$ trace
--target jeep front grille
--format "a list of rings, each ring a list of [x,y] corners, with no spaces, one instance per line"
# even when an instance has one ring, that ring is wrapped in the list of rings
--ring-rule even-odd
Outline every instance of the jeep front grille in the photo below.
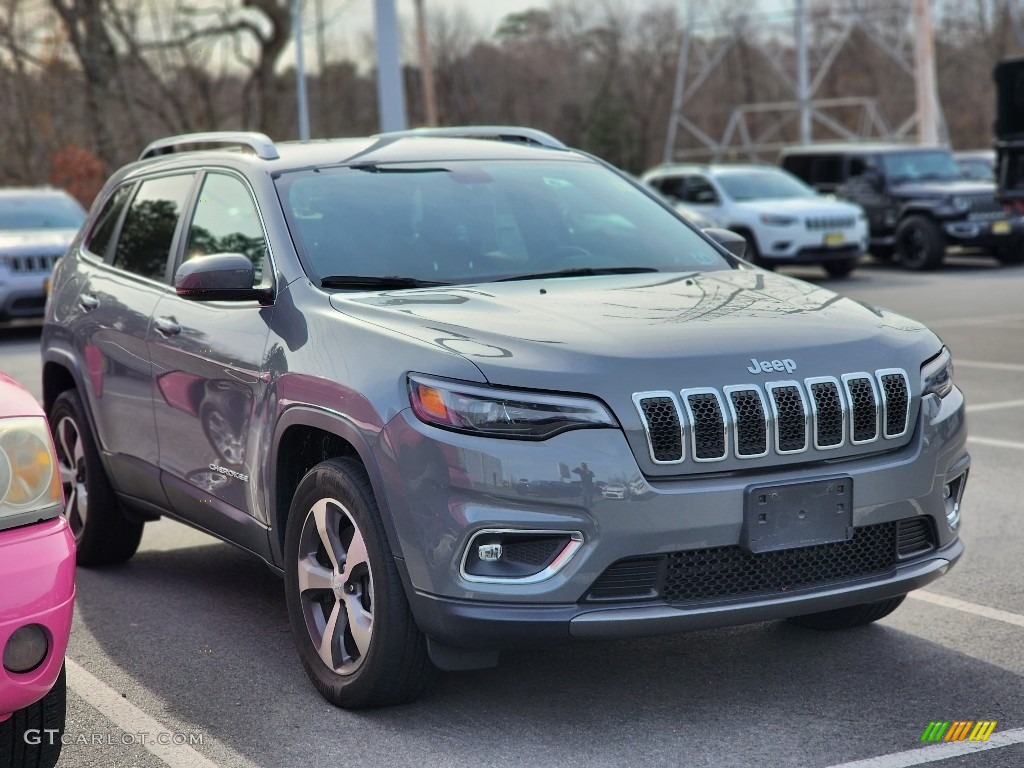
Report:
[[[45,274],[50,272],[60,255],[13,255],[4,257],[2,262],[5,262],[9,271],[14,274]]]
[[[845,541],[774,551],[755,553],[736,545],[677,551],[662,555],[648,555],[620,560],[605,570],[587,592],[588,601],[619,601],[660,599],[679,607],[727,599],[758,598],[768,595],[780,595],[803,589],[811,589],[844,581],[880,575],[890,571],[901,561],[926,554],[937,547],[931,518],[920,516],[854,528],[852,539]]]
[[[1005,218],[1007,215],[1002,206],[991,193],[964,195],[969,205],[968,212],[969,210],[968,218],[972,220],[988,220]]]
[[[716,462],[732,456],[743,459],[800,453],[812,446],[818,450],[833,450],[848,444],[860,445],[903,437],[909,428],[910,391],[908,374],[901,369],[881,369],[872,373],[862,372],[846,374],[839,378],[825,377],[724,387],[720,390],[706,388],[637,393],[633,397],[645,428],[651,458],[655,464],[674,464],[684,462],[688,450],[694,462]]]
[[[820,217],[809,217],[805,219],[805,224],[807,229],[816,231],[823,230],[835,230],[851,228],[855,225],[855,221],[854,217],[834,216],[822,216]]]

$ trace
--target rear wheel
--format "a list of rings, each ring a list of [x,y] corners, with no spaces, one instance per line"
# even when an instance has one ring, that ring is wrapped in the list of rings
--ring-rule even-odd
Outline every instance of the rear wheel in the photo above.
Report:
[[[896,234],[897,250],[901,264],[908,269],[916,271],[934,270],[941,265],[945,254],[945,239],[935,223],[927,217],[915,215],[906,218],[899,226]]]
[[[52,689],[39,701],[14,713],[6,720],[0,723],[0,768],[52,768],[56,765],[61,751],[66,715],[66,674],[63,668]]]
[[[847,277],[854,270],[858,264],[859,258],[849,258],[824,262],[823,261],[822,266],[828,275],[835,278]]]
[[[407,703],[419,697],[437,673],[427,654],[426,641],[413,619],[365,470],[357,460],[345,458],[323,461],[307,473],[295,492],[286,528],[285,585],[289,616],[300,659],[316,689],[331,703],[344,708],[357,709]]]
[[[78,565],[97,566],[121,563],[131,558],[139,546],[144,524],[125,517],[103,467],[82,402],[77,392],[72,389],[64,392],[56,399],[48,415],[57,455],[59,472],[66,502],[64,512],[75,538]]]
[[[818,630],[837,630],[853,628],[874,622],[890,614],[900,606],[905,598],[905,594],[894,598],[791,618],[790,622],[796,625]]]

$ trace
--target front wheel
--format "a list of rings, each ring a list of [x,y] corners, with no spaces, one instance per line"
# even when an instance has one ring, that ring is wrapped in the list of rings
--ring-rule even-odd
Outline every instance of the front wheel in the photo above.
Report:
[[[49,692],[37,702],[13,713],[8,719],[0,723],[0,766],[7,768],[54,768],[60,756],[66,716],[66,674],[63,666],[59,676]]]
[[[831,277],[836,278],[846,277],[851,274],[858,264],[859,258],[850,258],[824,262],[823,261],[822,266],[827,274]]]
[[[84,566],[100,566],[124,562],[133,556],[140,544],[144,523],[128,519],[124,514],[106,474],[80,396],[72,388],[59,395],[50,410],[48,417],[53,436],[65,501],[65,514],[76,541],[77,563]]]
[[[790,618],[790,622],[799,626],[825,631],[847,629],[868,624],[881,619],[895,611],[902,603],[906,596],[903,595],[884,600]]]
[[[897,250],[901,264],[908,269],[916,271],[924,271],[933,270],[941,266],[944,258],[946,245],[944,237],[934,222],[925,216],[914,215],[906,218],[899,226],[896,233]]]
[[[290,508],[285,541],[285,591],[290,621],[301,662],[315,687],[327,701],[341,708],[360,709],[412,702],[428,687],[436,672],[427,654],[426,641],[413,619],[366,473],[360,462],[350,458],[325,460],[307,473],[298,486]]]

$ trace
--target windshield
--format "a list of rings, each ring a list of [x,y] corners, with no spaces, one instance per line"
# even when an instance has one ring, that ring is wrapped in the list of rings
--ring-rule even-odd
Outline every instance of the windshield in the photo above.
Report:
[[[912,151],[883,154],[881,157],[884,174],[893,184],[910,181],[955,180],[962,177],[962,172],[949,152],[942,150],[931,150],[929,151]]]
[[[787,172],[779,170],[767,169],[738,169],[719,172],[715,174],[715,179],[728,196],[736,201],[748,201],[816,197],[817,192]]]
[[[290,226],[312,279],[330,287],[356,287],[336,276],[407,278],[430,283],[471,283],[569,271],[582,275],[611,271],[685,271],[727,269],[730,265],[717,250],[676,216],[622,178],[594,163],[570,161],[506,161],[381,164],[285,172],[276,182]]]
[[[82,224],[84,213],[80,206],[71,198],[64,195],[37,195],[33,194],[22,197],[14,196],[0,196],[0,230],[67,229],[76,229]]]

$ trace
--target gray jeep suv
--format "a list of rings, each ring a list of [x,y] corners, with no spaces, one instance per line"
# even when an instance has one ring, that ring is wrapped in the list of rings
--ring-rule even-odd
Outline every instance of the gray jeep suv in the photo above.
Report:
[[[493,666],[501,650],[585,638],[629,637],[784,618],[825,630],[865,624],[889,614],[911,591],[943,575],[960,558],[959,507],[969,467],[962,393],[953,385],[950,355],[936,335],[915,321],[743,263],[656,197],[603,162],[529,129],[485,127],[411,132],[356,139],[276,144],[262,134],[205,134],[162,139],[108,181],[80,235],[56,270],[43,333],[43,388],[82,566],[124,561],[136,551],[145,521],[166,514],[250,551],[281,575],[298,654],[315,686],[330,702],[353,709],[412,700],[436,672]]]

